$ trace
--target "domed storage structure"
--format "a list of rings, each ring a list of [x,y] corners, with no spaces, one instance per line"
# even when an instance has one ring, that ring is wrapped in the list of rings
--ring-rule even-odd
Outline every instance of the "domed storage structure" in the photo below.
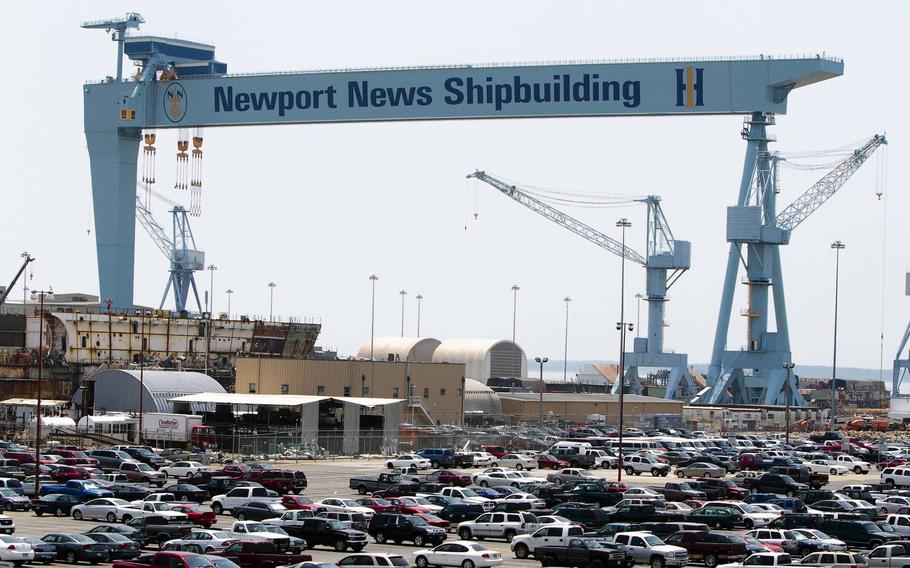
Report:
[[[378,337],[373,339],[372,351],[374,360],[382,361],[420,362],[427,363],[432,362],[433,353],[440,344],[440,340],[433,338],[405,337]],[[371,345],[369,341],[359,348],[357,356],[362,359],[370,359]]]
[[[214,379],[204,373],[154,370],[144,370],[141,379],[144,412],[158,412],[169,413],[173,412],[173,405],[168,399],[184,395],[203,393],[225,393],[225,389]],[[140,370],[105,370],[93,376],[94,388],[94,408],[96,413],[116,411],[130,411],[137,412],[139,408]],[[193,403],[192,412],[200,412],[214,409],[211,403]]]
[[[491,417],[496,417],[502,415],[502,407],[501,402],[497,394],[490,388],[478,381],[466,378],[464,386],[464,408],[465,414],[481,414]]]
[[[461,339],[451,339],[441,342],[434,352],[432,361],[443,363],[462,363],[466,365],[466,377],[484,384],[492,377],[521,379],[527,377],[527,359],[525,353],[517,344],[507,340]]]

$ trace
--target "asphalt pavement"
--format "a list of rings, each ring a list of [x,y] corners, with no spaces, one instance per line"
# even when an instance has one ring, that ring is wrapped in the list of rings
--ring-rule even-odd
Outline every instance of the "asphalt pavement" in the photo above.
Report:
[[[356,492],[348,487],[348,481],[351,476],[374,475],[387,471],[380,460],[339,460],[332,461],[273,462],[275,466],[290,469],[302,469],[307,473],[308,485],[305,495],[314,500],[330,497],[357,497]],[[15,535],[41,537],[50,532],[84,532],[101,523],[94,521],[77,521],[71,518],[37,517],[31,512],[6,512],[16,523]],[[502,553],[505,566],[509,568],[538,567],[538,561],[515,559],[506,542],[486,539],[483,544],[491,549]],[[850,484],[873,483],[879,481],[879,473],[874,470],[866,475],[849,474],[831,477],[828,489],[837,489]],[[406,559],[417,549],[413,545],[377,544],[371,540],[363,552],[378,552],[402,555]],[[630,476],[622,472],[622,480],[633,486],[661,485],[667,481],[679,481],[675,475],[654,478],[649,474]],[[351,552],[341,553],[322,547],[306,551],[317,562],[336,562]],[[615,481],[618,476],[617,470],[594,470],[595,476]],[[228,528],[234,520],[230,515],[219,515],[216,528]],[[463,470],[470,474],[484,469]],[[455,535],[450,533],[449,538],[454,540]],[[741,534],[746,531],[732,531]]]

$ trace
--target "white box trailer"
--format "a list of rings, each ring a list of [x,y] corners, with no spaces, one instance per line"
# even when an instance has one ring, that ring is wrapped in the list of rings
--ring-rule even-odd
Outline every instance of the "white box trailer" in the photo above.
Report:
[[[158,441],[184,443],[191,440],[191,435],[194,427],[203,426],[203,416],[168,413],[144,413],[142,423],[143,438],[147,440],[154,440]]]

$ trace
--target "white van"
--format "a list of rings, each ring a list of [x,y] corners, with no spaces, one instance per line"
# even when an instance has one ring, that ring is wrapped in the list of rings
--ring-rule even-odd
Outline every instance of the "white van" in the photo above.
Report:
[[[554,453],[559,450],[565,451],[566,450],[572,450],[572,453],[581,453],[582,450],[592,449],[592,444],[588,442],[579,442],[561,441],[552,445],[547,451],[547,453]]]

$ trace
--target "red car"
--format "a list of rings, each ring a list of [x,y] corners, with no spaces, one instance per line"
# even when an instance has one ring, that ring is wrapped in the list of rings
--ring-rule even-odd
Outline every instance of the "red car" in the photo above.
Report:
[[[88,458],[88,456],[85,452],[77,450],[50,450],[46,452],[49,455],[57,455],[63,458]]]
[[[289,493],[294,489],[295,483],[295,478],[293,472],[274,469],[252,469],[240,475],[240,479],[260,483],[263,487],[281,494],[285,494]]]
[[[90,475],[85,469],[65,465],[51,465],[49,475],[56,482],[64,483],[69,480],[76,480],[89,479]]]
[[[539,469],[545,469],[549,468],[554,470],[566,468],[570,466],[569,462],[557,458],[549,454],[538,454],[536,457]]]
[[[436,483],[449,486],[467,487],[472,484],[472,480],[470,476],[461,474],[448,470],[441,470],[428,475],[426,481],[429,483]]]
[[[215,475],[232,477],[233,478],[239,478],[246,472],[250,471],[249,467],[242,465],[230,464],[225,466],[219,471],[215,472]]]
[[[885,470],[883,469],[904,465],[907,463],[906,459],[894,459],[889,461],[879,462],[875,467],[880,471]]]
[[[188,519],[192,524],[208,528],[214,525],[217,521],[215,513],[210,510],[203,509],[201,506],[192,504],[172,503],[169,509],[186,514]]]
[[[99,467],[99,462],[97,459],[86,457],[65,457],[57,462],[56,465],[64,465],[80,467],[97,468]]]
[[[496,458],[500,458],[507,453],[509,453],[504,447],[500,446],[486,445],[488,446],[482,446],[481,451],[491,454]]]
[[[622,482],[609,482],[603,484],[604,488],[607,493],[624,493],[632,487]]]
[[[450,522],[430,513],[417,513],[416,516],[420,517],[429,524],[436,527],[447,529],[450,527]]]
[[[382,498],[370,497],[358,499],[356,501],[360,506],[367,507],[379,513],[394,513],[399,512],[399,505],[393,503]]]
[[[314,504],[309,498],[301,495],[296,495],[290,494],[288,495],[284,495],[281,499],[281,503],[287,510],[310,510],[317,511],[325,509],[320,505]]]
[[[415,501],[413,497],[394,497],[388,499],[389,502],[397,507],[397,511],[401,513],[408,514],[428,513],[429,510],[421,506]]]

